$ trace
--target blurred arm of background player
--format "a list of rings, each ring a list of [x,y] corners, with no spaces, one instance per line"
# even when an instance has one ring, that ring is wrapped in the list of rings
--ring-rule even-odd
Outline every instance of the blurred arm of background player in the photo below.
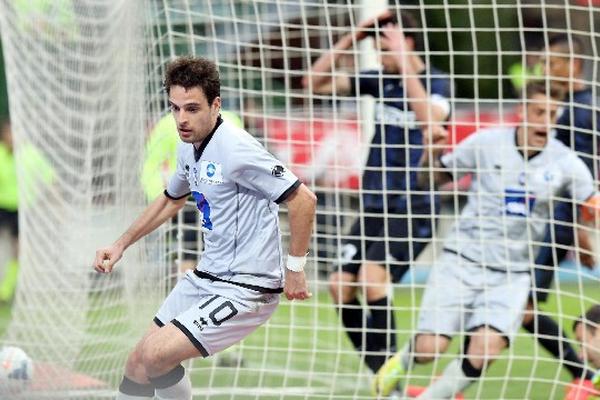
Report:
[[[420,168],[417,174],[417,183],[420,188],[429,190],[437,187],[452,180],[452,176],[447,171],[440,162],[440,158],[446,146],[448,138],[448,132],[441,126],[437,124],[433,124],[426,127],[423,131],[423,136],[424,150],[420,162]]]
[[[345,35],[339,39],[331,50],[325,53],[315,61],[308,74],[303,79],[303,86],[318,94],[327,94],[348,95],[351,90],[351,78],[346,74],[336,72],[336,64],[344,52],[367,37],[373,36],[382,62],[385,66],[387,59],[393,60],[398,77],[403,80],[403,85],[410,108],[415,114],[416,120],[425,125],[445,120],[450,112],[447,101],[436,102],[435,97],[428,94],[420,78],[420,74],[427,69],[425,64],[419,55],[415,52],[416,44],[414,38],[405,36],[400,25],[396,22],[385,22],[389,21],[396,21],[391,11],[387,10],[378,16],[362,21],[357,27],[356,31]],[[373,35],[376,25],[381,27],[378,35]]]

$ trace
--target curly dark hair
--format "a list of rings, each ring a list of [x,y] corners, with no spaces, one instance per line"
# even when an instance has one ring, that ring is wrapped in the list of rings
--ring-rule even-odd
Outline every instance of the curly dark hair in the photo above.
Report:
[[[592,332],[595,332],[600,325],[600,304],[595,304],[589,308],[585,314],[581,316],[576,320],[574,321],[573,328],[573,332],[580,323],[584,323],[586,328]]]
[[[185,56],[176,59],[168,64],[165,74],[164,87],[168,95],[172,86],[183,86],[186,90],[194,87],[198,87],[202,89],[210,105],[215,98],[220,96],[220,82],[219,73],[214,62],[204,58],[198,57]]]

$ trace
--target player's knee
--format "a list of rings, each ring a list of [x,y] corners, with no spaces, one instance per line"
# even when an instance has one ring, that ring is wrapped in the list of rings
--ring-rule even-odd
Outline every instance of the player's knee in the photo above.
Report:
[[[160,347],[155,344],[152,340],[148,339],[144,344],[142,348],[141,355],[141,361],[144,368],[148,377],[155,377],[160,375],[164,373],[166,368],[166,359],[160,350]]]
[[[332,273],[329,279],[329,290],[334,303],[339,304],[348,303],[352,301],[356,296],[356,288],[353,286],[354,282],[347,274],[343,273]]]
[[[481,328],[472,334],[469,341],[467,352],[467,356],[473,367],[478,369],[482,369],[486,367],[497,358],[497,357],[508,344],[507,340],[501,333],[489,328]]]
[[[448,348],[450,342],[449,338],[440,335],[428,334],[420,334],[416,336],[414,344],[415,361],[418,363],[426,363],[435,360],[439,354],[445,353]]]
[[[140,381],[140,379],[146,379],[145,369],[143,363],[141,353],[137,348],[132,352],[130,353],[126,361],[125,368],[125,375],[131,378],[137,378],[136,381]]]
[[[359,277],[361,284],[364,288],[365,296],[368,302],[376,301],[387,296],[388,292],[389,273],[385,268],[378,264],[372,263],[366,263],[361,269]]]

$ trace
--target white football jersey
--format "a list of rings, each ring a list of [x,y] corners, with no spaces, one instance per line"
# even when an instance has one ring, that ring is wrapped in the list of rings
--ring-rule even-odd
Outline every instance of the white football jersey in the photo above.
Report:
[[[472,181],[467,203],[445,242],[445,249],[486,266],[504,270],[527,271],[533,263],[539,245],[543,239],[546,226],[550,220],[555,200],[568,198],[577,201],[584,201],[595,192],[593,179],[589,171],[576,154],[554,138],[550,138],[545,148],[530,158],[525,158],[516,145],[516,127],[499,127],[475,133],[458,145],[453,152],[443,155],[440,161],[455,179],[472,172]]]
[[[177,170],[167,186],[166,195],[172,198],[180,198],[192,194],[202,217],[201,225],[205,246],[201,261],[196,269],[222,279],[265,288],[280,288],[284,285],[283,260],[278,217],[278,205],[300,185],[299,179],[247,132],[219,119],[216,129],[204,141],[199,149],[195,149],[193,144],[181,143],[178,148]]]

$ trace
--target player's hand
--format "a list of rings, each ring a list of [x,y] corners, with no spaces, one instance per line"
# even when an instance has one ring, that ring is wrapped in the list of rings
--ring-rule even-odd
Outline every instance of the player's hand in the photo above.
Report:
[[[93,266],[96,271],[100,273],[111,273],[114,266],[122,257],[124,249],[117,245],[113,244],[113,245],[97,250]]]
[[[379,24],[376,22],[384,19],[389,17],[393,14],[388,10],[385,11],[378,15],[367,19],[359,23],[356,30],[355,37],[357,41],[362,40],[367,37],[369,33],[373,31]]]
[[[312,293],[309,293],[304,272],[296,272],[286,269],[286,276],[284,289],[284,293],[288,300],[304,300],[312,297]]]
[[[592,253],[581,251],[579,251],[579,261],[581,265],[591,270],[595,268],[596,262],[595,258]]]
[[[427,147],[432,147],[435,149],[443,150],[448,142],[449,135],[447,130],[443,126],[436,124],[432,124],[434,125],[429,125],[423,129],[423,144]]]

